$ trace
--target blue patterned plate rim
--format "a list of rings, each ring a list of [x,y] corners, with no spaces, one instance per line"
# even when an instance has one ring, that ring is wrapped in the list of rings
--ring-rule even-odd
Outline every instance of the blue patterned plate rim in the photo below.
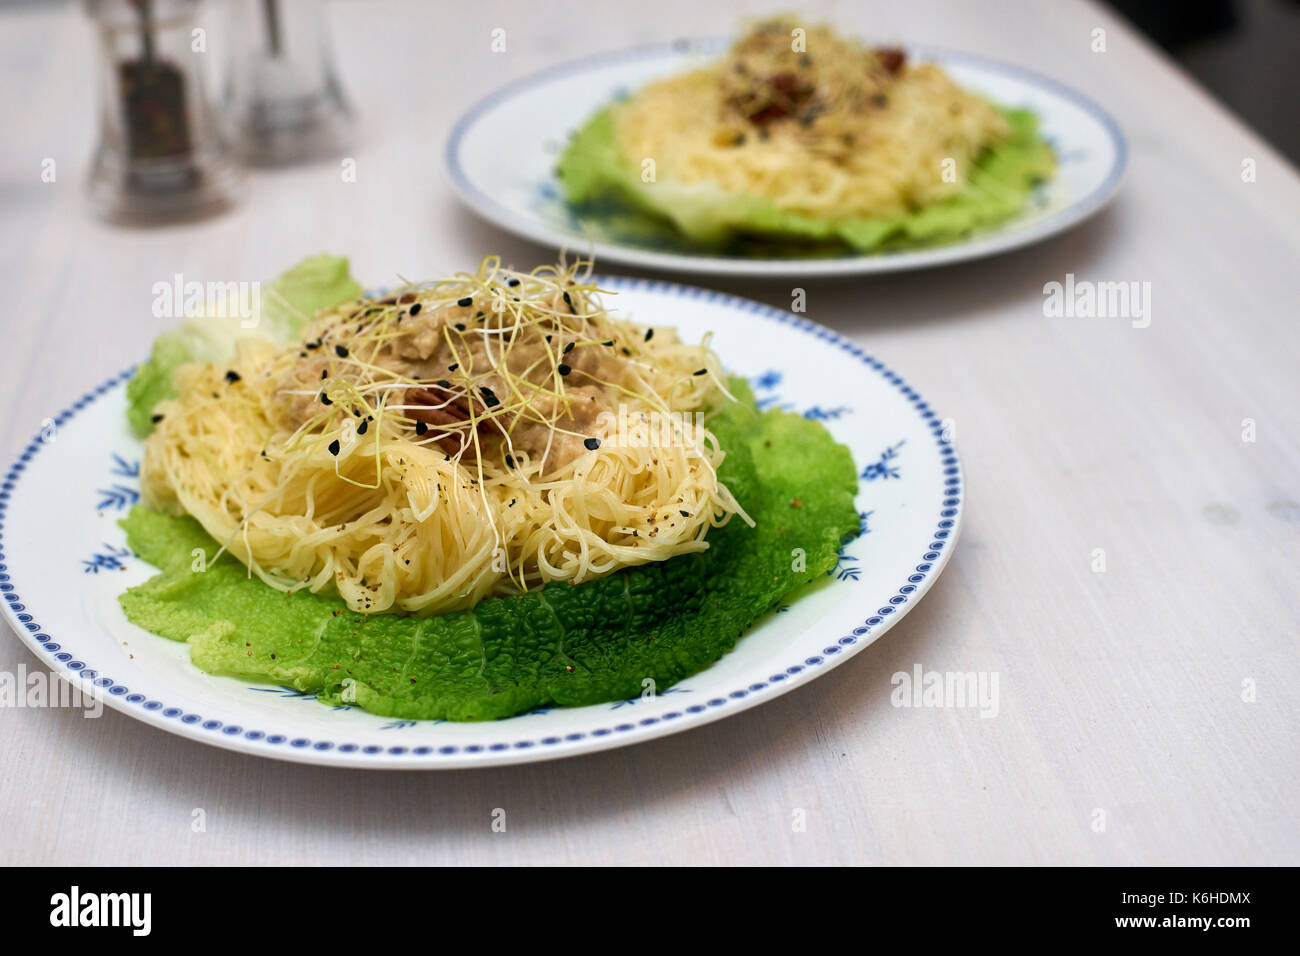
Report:
[[[888,630],[929,590],[947,563],[959,537],[963,507],[963,477],[955,444],[945,432],[942,419],[905,380],[861,347],[833,331],[804,318],[761,303],[720,292],[649,279],[597,275],[600,286],[610,290],[643,290],[716,303],[797,329],[852,355],[901,393],[926,424],[942,454],[945,476],[936,528],[917,551],[919,563],[895,593],[848,633],[828,638],[823,652],[793,661],[765,681],[751,683],[684,709],[688,713],[669,714],[638,721],[618,721],[580,733],[534,738],[504,733],[501,740],[465,746],[376,746],[314,739],[228,724],[132,692],[68,649],[67,638],[48,634],[38,622],[39,614],[23,604],[5,549],[6,516],[13,493],[26,468],[46,443],[38,432],[0,481],[0,589],[5,615],[12,628],[40,660],[69,681],[84,674],[95,679],[77,684],[119,711],[179,735],[232,750],[304,763],[373,768],[436,769],[521,763],[599,751],[703,725],[769,700],[805,683],[847,659]],[[84,408],[126,382],[135,370],[134,366],[101,383],[52,419],[61,426]],[[517,717],[498,722],[504,728]]]

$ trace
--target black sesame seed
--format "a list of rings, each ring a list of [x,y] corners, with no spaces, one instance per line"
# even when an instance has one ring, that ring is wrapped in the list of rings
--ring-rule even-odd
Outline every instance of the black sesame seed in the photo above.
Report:
[[[235,370],[227,370],[225,374],[225,380],[229,383],[235,383],[241,381],[241,377]]]
[[[463,323],[455,323],[455,329],[462,332],[465,331],[466,327]]]
[[[507,285],[511,287],[516,287],[520,284],[520,280],[517,278],[512,278],[507,281]]]
[[[570,294],[567,290],[563,294],[563,299],[564,301],[571,311],[573,310],[572,299]]]
[[[459,368],[459,363],[455,363],[447,367],[449,372],[454,372]]]
[[[417,435],[422,435],[426,433],[428,429],[427,424],[421,420],[417,420],[415,424],[415,430]]]
[[[368,422],[363,419],[357,427],[356,432],[359,436],[365,434],[368,428]]]
[[[615,343],[614,344],[614,340],[608,340],[602,343],[602,344],[606,346],[613,347]]]
[[[707,373],[707,369],[702,368],[692,373],[693,375],[698,376],[703,375]]]
[[[419,314],[422,308],[421,304],[417,302],[411,306],[409,310],[409,314],[413,316]]]
[[[566,364],[562,363],[558,365],[557,370],[561,376],[566,376],[570,374],[572,370],[570,366]]]
[[[341,345],[336,345],[334,349],[337,356],[341,358],[348,358],[349,352],[347,348]]]
[[[644,341],[649,342],[653,337],[655,329],[651,328],[646,331],[644,338]]]
[[[507,454],[505,457],[505,461],[507,468],[513,469],[515,466],[514,460],[511,455]]]
[[[684,517],[690,517],[690,513],[688,511],[679,509],[679,514]]]
[[[451,384],[448,380],[442,379],[434,383],[439,387],[443,389],[450,389]]]
[[[305,344],[305,348],[309,350],[313,350],[319,348],[321,343],[319,341],[315,342],[310,342]]]
[[[567,354],[574,348],[576,343],[570,341],[565,347],[562,354]]]
[[[151,416],[151,422],[155,424],[163,420],[164,416],[161,414],[155,414]]]
[[[589,450],[593,451],[598,449],[601,443],[599,438],[588,438],[584,440],[584,446]]]
[[[340,453],[340,442],[336,439],[329,444],[328,449],[331,455],[336,456]]]
[[[467,296],[458,300],[457,305],[463,307],[467,307],[471,306],[473,301],[472,296]]]
[[[489,407],[493,407],[499,404],[499,400],[490,388],[484,387],[480,389],[485,404]]]
[[[332,400],[323,392],[320,395],[320,400],[324,405],[328,406],[333,404]]]
[[[322,380],[328,378],[328,369],[322,369],[321,378]]]

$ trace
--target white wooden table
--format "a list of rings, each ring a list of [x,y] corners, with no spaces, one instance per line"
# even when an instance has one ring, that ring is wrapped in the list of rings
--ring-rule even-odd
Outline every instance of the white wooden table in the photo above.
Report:
[[[1298,863],[1300,559],[1300,320],[1300,179],[1295,170],[1106,11],[1077,3],[924,3],[822,4],[821,13],[864,35],[965,48],[1037,69],[1085,91],[1114,112],[1132,141],[1131,174],[1114,207],[1070,234],[1030,250],[946,270],[859,281],[806,283],[810,317],[846,333],[901,370],[955,424],[969,483],[967,526],[953,562],[933,592],[885,638],[813,684],[757,709],[662,741],[566,761],[494,770],[443,773],[332,771],[243,757],[177,738],[110,711],[96,721],[69,710],[0,710],[0,862],[9,863],[1179,863]],[[344,251],[367,282],[471,267],[489,250],[522,265],[544,260],[549,252],[500,234],[458,207],[440,174],[444,133],[462,108],[503,82],[558,61],[635,43],[730,31],[742,10],[688,0],[599,5],[587,19],[554,4],[345,2],[330,8],[343,79],[365,122],[356,183],[343,184],[336,164],[251,175],[241,209],[207,224],[153,231],[114,230],[90,219],[83,187],[94,125],[91,33],[75,7],[21,8],[0,15],[0,283],[4,293],[0,449],[9,460],[54,409],[142,356],[164,323],[150,312],[151,285],[174,274],[269,277],[310,251]],[[998,672],[1001,714],[892,708],[890,676],[919,663],[932,670]],[[1044,317],[1042,286],[1071,272],[1082,280],[1151,282],[1152,323]],[[789,307],[790,283],[719,284],[720,288]],[[8,631],[0,635],[0,670],[36,662]],[[490,30],[507,28],[507,53],[489,53]],[[507,809],[508,832],[491,832],[493,809]],[[191,833],[191,811],[207,810],[207,832]],[[56,159],[57,182],[41,182],[42,159]],[[1105,54],[1089,49],[1096,27],[1108,34]],[[1242,182],[1242,159],[1255,160],[1258,181]],[[792,831],[794,809],[806,811],[807,832]],[[1243,441],[1243,419],[1255,421],[1256,442]]]

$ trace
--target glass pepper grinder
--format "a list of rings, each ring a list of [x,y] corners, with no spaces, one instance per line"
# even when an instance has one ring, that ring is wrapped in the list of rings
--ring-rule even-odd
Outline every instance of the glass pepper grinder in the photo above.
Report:
[[[196,25],[199,0],[85,0],[85,7],[97,26],[99,42],[100,135],[90,178],[90,196],[96,211],[111,221],[134,224],[155,224],[202,217],[226,208],[234,202],[240,175],[216,127],[213,111],[203,89],[202,57],[206,55],[206,33]]]
[[[232,143],[237,143],[241,156],[250,164],[276,166],[336,157],[343,152],[352,132],[352,116],[338,82],[330,51],[322,6],[319,0],[232,0],[232,36],[223,105]]]

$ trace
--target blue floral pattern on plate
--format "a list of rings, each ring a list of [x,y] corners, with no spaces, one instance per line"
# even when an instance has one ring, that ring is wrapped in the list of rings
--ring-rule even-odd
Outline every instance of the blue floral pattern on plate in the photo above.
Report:
[[[421,734],[428,721],[402,731],[412,745],[387,745],[373,739],[384,719],[353,709],[334,725],[332,712],[312,702],[299,708],[306,718],[196,696],[158,672],[113,655],[117,634],[107,622],[103,634],[78,633],[73,615],[83,614],[87,598],[112,601],[115,581],[76,597],[75,607],[60,607],[47,580],[66,584],[54,569],[63,552],[41,540],[48,475],[70,475],[67,451],[44,451],[53,442],[42,433],[32,440],[0,482],[0,599],[10,623],[40,658],[74,679],[84,675],[116,708],[172,732],[247,752],[323,763],[372,766],[469,766],[591,751],[683,727],[766,700],[847,658],[894,622],[925,591],[944,564],[957,531],[962,501],[961,467],[942,419],[904,379],[857,345],[798,316],[719,293],[646,280],[602,277],[601,283],[656,308],[679,308],[750,339],[749,323],[763,326],[764,336],[798,336],[784,346],[818,351],[819,360],[867,367],[853,394],[872,394],[873,409],[886,402],[894,409],[885,418],[908,422],[905,458],[939,481],[938,494],[922,489],[904,467],[901,478],[862,483],[871,490],[871,508],[860,511],[862,534],[881,515],[914,515],[907,524],[911,547],[893,547],[879,556],[910,563],[900,583],[883,578],[880,562],[863,554],[863,539],[846,546],[837,570],[862,568],[862,579],[852,584],[837,581],[810,601],[824,600],[827,593],[862,594],[881,605],[872,612],[858,605],[861,599],[832,601],[835,622],[811,629],[812,619],[799,621],[779,639],[795,642],[797,659],[742,665],[743,681],[708,677],[712,669],[685,681],[683,705],[674,708],[675,699],[628,708],[635,716],[622,722],[605,722],[591,712],[609,713],[614,707],[563,709],[540,723],[555,729],[532,734],[520,718],[483,725],[456,725],[447,738]],[[118,402],[130,369],[93,389],[51,421],[61,428],[97,400],[112,393]],[[876,418],[849,414],[835,426],[853,432],[855,454],[862,462],[864,434],[874,434]],[[116,403],[101,403],[72,428],[94,428],[99,436],[120,411]],[[311,699],[308,695],[286,688],[256,688],[263,698]],[[130,446],[124,436],[120,445],[102,445],[120,453],[111,466],[127,472],[136,467],[121,451]],[[112,510],[93,519],[94,534],[109,534],[117,515]],[[765,372],[758,376],[777,400],[785,378]],[[42,612],[33,615],[18,593],[36,592]],[[26,586],[13,582],[10,567],[17,558]],[[134,688],[99,668],[121,669]],[[36,618],[43,617],[65,636],[55,638]],[[95,579],[80,561],[73,568],[79,578]],[[170,642],[159,641],[157,654],[172,654]],[[224,679],[203,677],[204,687],[220,686]],[[91,663],[77,655],[75,646],[93,655]],[[127,559],[127,570],[145,572]],[[733,655],[726,671],[741,662]],[[96,543],[85,552],[101,553]]]

